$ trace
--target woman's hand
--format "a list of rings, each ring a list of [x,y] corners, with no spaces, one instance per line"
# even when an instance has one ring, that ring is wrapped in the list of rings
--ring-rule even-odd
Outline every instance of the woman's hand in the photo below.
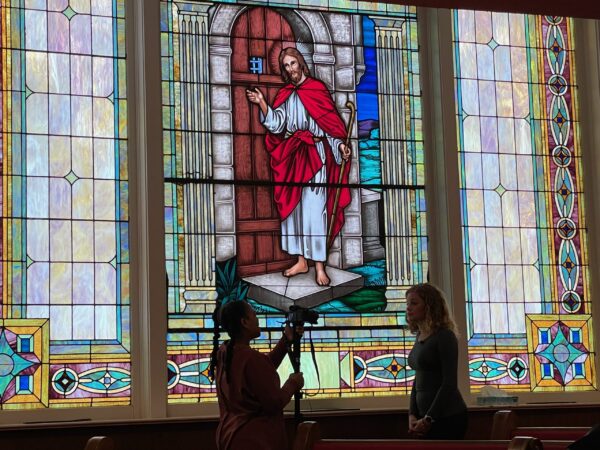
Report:
[[[431,422],[424,419],[425,418],[418,419],[415,415],[411,414],[409,416],[409,429],[408,431],[409,435],[419,438],[423,437],[430,430],[431,426]]]
[[[431,426],[431,422],[428,421],[423,418],[421,418],[416,421],[413,428],[414,430],[414,434],[420,437],[424,436],[430,430]]]
[[[296,385],[296,391],[299,391],[304,385],[304,380],[302,371],[297,373],[293,373],[289,375],[288,380],[290,381]]]
[[[289,322],[286,322],[286,325],[284,331],[284,335],[287,341],[287,342],[292,343],[294,340],[294,331],[291,326]],[[304,326],[302,325],[297,325],[295,328],[295,332],[297,336],[301,338],[303,334],[304,330]]]
[[[408,431],[409,435],[418,435],[418,434],[415,427],[418,421],[418,419],[415,415],[411,414],[410,413],[409,418]]]

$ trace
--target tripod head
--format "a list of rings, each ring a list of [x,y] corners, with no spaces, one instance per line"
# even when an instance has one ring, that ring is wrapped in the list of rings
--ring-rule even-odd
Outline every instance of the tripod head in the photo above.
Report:
[[[320,315],[316,311],[309,309],[296,305],[291,305],[288,312],[286,316],[286,321],[293,327],[298,326],[302,326],[306,323],[316,324]]]

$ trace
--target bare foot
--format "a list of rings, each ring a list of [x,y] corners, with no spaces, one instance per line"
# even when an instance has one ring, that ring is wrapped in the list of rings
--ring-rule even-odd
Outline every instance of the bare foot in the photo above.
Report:
[[[325,268],[325,264],[322,262],[315,262],[316,276],[316,283],[320,286],[327,286],[330,284],[330,280],[326,273]]]
[[[299,255],[297,263],[288,269],[283,272],[284,277],[292,277],[299,274],[306,273],[309,271],[308,264],[305,258]]]

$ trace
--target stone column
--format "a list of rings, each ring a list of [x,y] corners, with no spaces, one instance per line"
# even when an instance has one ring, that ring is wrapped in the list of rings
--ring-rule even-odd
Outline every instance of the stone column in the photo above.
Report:
[[[179,85],[181,144],[181,163],[178,168],[181,172],[179,176],[187,182],[178,188],[178,197],[183,205],[183,244],[184,250],[179,262],[184,271],[180,273],[183,286],[182,311],[200,313],[212,310],[212,300],[216,299],[214,261],[215,255],[214,226],[213,187],[209,181],[212,177],[212,154],[210,134],[211,130],[208,49],[208,12],[209,4],[195,4],[192,11],[179,11],[176,23],[179,28],[179,44]]]
[[[362,44],[364,39],[362,27],[362,15],[353,15],[352,18],[354,49],[355,71],[356,85],[359,84],[366,70],[366,67],[364,59],[364,49]]]
[[[377,58],[380,128],[380,141],[382,168],[382,184],[392,186],[397,184],[406,185],[414,184],[410,173],[406,142],[406,124],[405,119],[409,113],[405,108],[404,95],[407,91],[403,74],[402,46],[403,20],[374,17],[377,47]],[[387,290],[386,295],[390,300],[402,298],[404,289],[413,282],[411,263],[413,259],[411,213],[411,193],[407,190],[384,189],[385,246],[387,275]]]
[[[332,88],[336,107],[347,127],[351,118],[350,109],[346,106],[349,101],[357,107],[356,92],[357,79],[356,41],[354,22],[354,16],[346,14],[329,13],[322,15],[330,36],[334,75]],[[351,189],[351,203],[344,209],[345,223],[341,232],[332,244],[329,252],[328,263],[333,266],[345,269],[363,265],[361,211],[361,202],[360,189]],[[353,156],[350,162],[349,183],[354,184],[360,184],[358,149],[358,135],[357,116],[353,120],[352,129],[349,142],[352,148]],[[317,54],[322,45],[315,43],[315,62]],[[320,38],[315,37],[315,42],[323,42]],[[337,179],[327,181],[337,183]]]
[[[381,198],[381,193],[369,189],[361,188],[361,214],[363,234],[363,262],[368,262],[383,259],[385,256],[385,250],[380,241],[379,202]]]
[[[232,53],[230,33],[236,19],[246,7],[242,5],[221,3],[216,5],[211,18],[209,46],[211,93],[210,109],[212,124],[213,163],[214,179],[227,183],[215,184],[215,222],[216,244],[216,261],[221,262],[236,256],[236,225],[235,208],[233,132],[231,74],[231,61]]]

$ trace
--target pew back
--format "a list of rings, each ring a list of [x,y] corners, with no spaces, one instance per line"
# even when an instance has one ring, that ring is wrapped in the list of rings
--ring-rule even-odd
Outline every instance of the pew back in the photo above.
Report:
[[[303,422],[298,427],[293,450],[413,450],[543,450],[539,440],[531,437],[516,437],[511,441],[473,440],[451,441],[403,440],[387,439],[383,440],[377,439],[321,439],[319,425],[315,422]]]
[[[518,436],[528,436],[535,437],[543,441],[551,440],[560,441],[576,441],[590,431],[590,427],[517,427],[511,431],[511,437]]]
[[[317,441],[310,450],[412,450],[511,450],[522,449],[519,447],[511,447],[511,441],[476,441],[472,440],[454,441],[436,441],[414,440],[368,440],[325,440]],[[522,450],[528,449],[531,447],[525,446]]]
[[[505,440],[513,438],[512,431],[517,428],[517,416],[515,412],[511,410],[500,410],[495,413],[493,417],[492,429],[490,436],[490,440]]]
[[[498,411],[494,414],[492,430],[489,438],[493,440],[504,439],[510,439],[516,436],[529,436],[539,439],[543,442],[545,450],[549,444],[553,446],[551,450],[558,450],[566,448],[568,444],[578,440],[590,431],[591,427],[557,427],[553,426],[545,427],[517,427],[517,415],[514,411],[506,410]]]
[[[84,450],[114,450],[114,441],[110,437],[104,436],[95,436],[90,438],[87,442]]]
[[[574,442],[572,441],[542,441],[543,449],[546,450],[568,450],[568,446]]]

